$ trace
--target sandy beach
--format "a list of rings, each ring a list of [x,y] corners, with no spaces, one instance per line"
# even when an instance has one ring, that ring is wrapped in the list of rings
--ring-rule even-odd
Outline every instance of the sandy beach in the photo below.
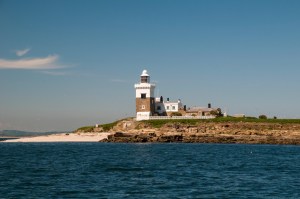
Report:
[[[17,139],[13,139],[4,141],[2,142],[97,142],[103,139],[107,138],[107,136],[111,133],[87,133],[81,134],[72,133],[68,134],[56,134],[44,136],[29,137],[25,137]]]

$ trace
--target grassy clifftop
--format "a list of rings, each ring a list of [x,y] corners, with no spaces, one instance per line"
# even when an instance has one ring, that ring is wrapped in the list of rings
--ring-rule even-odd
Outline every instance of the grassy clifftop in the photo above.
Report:
[[[95,126],[88,126],[82,127],[77,129],[76,132],[95,132],[100,131],[107,132],[112,130],[118,126],[120,126],[124,122],[130,122],[134,124],[130,127],[136,129],[140,127],[141,126],[146,126],[149,128],[160,128],[164,126],[169,124],[188,125],[196,125],[208,123],[217,123],[215,124],[224,123],[245,123],[268,124],[300,124],[300,119],[260,119],[248,117],[244,118],[224,117],[219,117],[221,118],[209,119],[176,119],[156,120],[134,121],[133,118],[128,118],[120,120],[110,123],[99,125],[99,127],[95,129]]]
[[[184,142],[188,143],[192,142],[201,143],[236,143],[259,144],[300,144],[300,119],[268,119],[246,118],[237,118],[227,117],[225,118],[218,118],[205,120],[193,119],[148,120],[144,121],[136,121],[132,118],[101,125],[97,128],[92,126],[79,128],[77,131],[78,133],[87,132],[109,132],[113,133],[104,142]]]
[[[103,129],[101,130],[106,132],[112,129],[113,127],[117,125],[119,121],[114,122],[110,123],[99,125],[98,129],[99,128]],[[85,127],[81,127],[76,130],[76,132],[91,132],[95,131],[96,127],[94,126],[83,126]]]
[[[202,123],[216,123],[227,122],[234,123],[238,122],[265,123],[269,123],[288,124],[300,124],[300,119],[260,119],[248,117],[244,118],[224,117],[219,117],[221,118],[209,119],[188,119],[160,120],[146,120],[141,122],[148,124],[153,127],[155,128],[159,128],[167,124],[175,124],[173,123],[179,124],[196,125]]]
[[[98,125],[97,129],[95,126],[86,126],[78,128],[75,132],[89,132],[98,131],[100,130],[106,132],[107,132],[114,128],[113,127],[117,126],[120,122],[129,120],[133,120],[133,118],[126,118],[124,119],[115,121],[115,122],[104,124]]]

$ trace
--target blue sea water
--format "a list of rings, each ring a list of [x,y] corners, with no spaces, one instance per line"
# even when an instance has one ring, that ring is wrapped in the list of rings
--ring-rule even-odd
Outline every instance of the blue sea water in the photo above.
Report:
[[[205,144],[127,144],[105,143],[0,143],[0,198],[300,198],[300,147],[296,146],[248,145]]]

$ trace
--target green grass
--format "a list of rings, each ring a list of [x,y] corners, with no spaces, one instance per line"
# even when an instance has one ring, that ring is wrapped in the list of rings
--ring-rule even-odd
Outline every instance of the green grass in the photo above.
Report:
[[[107,124],[103,124],[99,126],[103,128],[103,132],[104,130],[105,132],[110,130],[116,125],[118,125],[116,124],[120,121],[116,121],[116,122],[109,123]]]
[[[140,121],[151,126],[155,128],[159,128],[166,124],[180,124],[195,125],[201,120],[197,119],[177,119],[171,120],[173,119],[168,119],[164,120],[165,119],[161,120],[150,120]]]
[[[149,120],[141,121],[141,123],[144,123],[149,125],[154,128],[159,128],[166,124],[178,124],[195,125],[199,123],[218,122],[246,122],[265,123],[271,123],[290,124],[300,124],[300,119],[261,119],[250,117],[241,118],[227,117],[217,117],[219,118],[209,119],[179,119],[153,120]]]
[[[103,128],[103,131],[107,132],[108,131],[114,127],[118,122],[117,120],[116,122],[105,124],[100,125],[98,126]],[[96,126],[83,126],[85,127],[81,127],[76,130],[77,131],[89,132],[93,132],[93,131],[95,127]]]
[[[229,117],[217,117],[219,118],[211,119],[176,119],[156,120],[146,120],[138,122],[141,124],[146,124],[154,128],[159,128],[167,124],[177,124],[192,125],[196,125],[200,123],[205,123],[214,122],[218,123],[219,122],[245,122],[264,123],[268,123],[289,124],[300,124],[300,119],[260,119],[252,117],[239,118]],[[106,132],[110,130],[115,126],[122,120],[121,120],[110,123],[99,125]],[[78,131],[89,132],[93,131],[94,127],[95,126],[85,126],[78,129],[76,130]]]
[[[94,127],[95,126],[83,126],[85,127],[81,127],[76,130],[77,131],[89,132],[93,131]]]
[[[131,120],[134,118],[132,117],[127,117],[129,118],[125,118],[111,123],[103,124],[102,124],[98,126],[103,128],[103,132],[104,131],[106,132],[110,130],[121,121],[126,120]],[[91,132],[92,132],[95,127],[96,126],[83,126],[85,127],[81,127],[76,130],[76,131]]]
[[[135,117],[129,117],[127,118],[121,119],[114,122],[100,125],[98,126],[102,127],[104,132],[106,132],[110,130],[120,122],[126,120],[131,120]]]
[[[287,124],[292,123],[296,124],[296,123],[300,124],[300,119],[261,119],[250,117],[241,118],[227,117],[218,117],[220,118],[210,119],[207,121],[216,122],[247,122],[264,123],[276,123]]]

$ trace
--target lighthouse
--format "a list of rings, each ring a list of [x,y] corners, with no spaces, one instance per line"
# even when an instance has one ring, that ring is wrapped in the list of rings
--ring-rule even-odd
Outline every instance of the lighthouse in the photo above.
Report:
[[[148,74],[147,70],[143,70],[142,74],[140,76],[140,83],[136,84],[135,83],[136,97],[136,119],[137,121],[144,120],[148,120],[150,116],[154,114],[155,110],[155,98],[154,96],[155,84],[150,83],[150,77]]]

